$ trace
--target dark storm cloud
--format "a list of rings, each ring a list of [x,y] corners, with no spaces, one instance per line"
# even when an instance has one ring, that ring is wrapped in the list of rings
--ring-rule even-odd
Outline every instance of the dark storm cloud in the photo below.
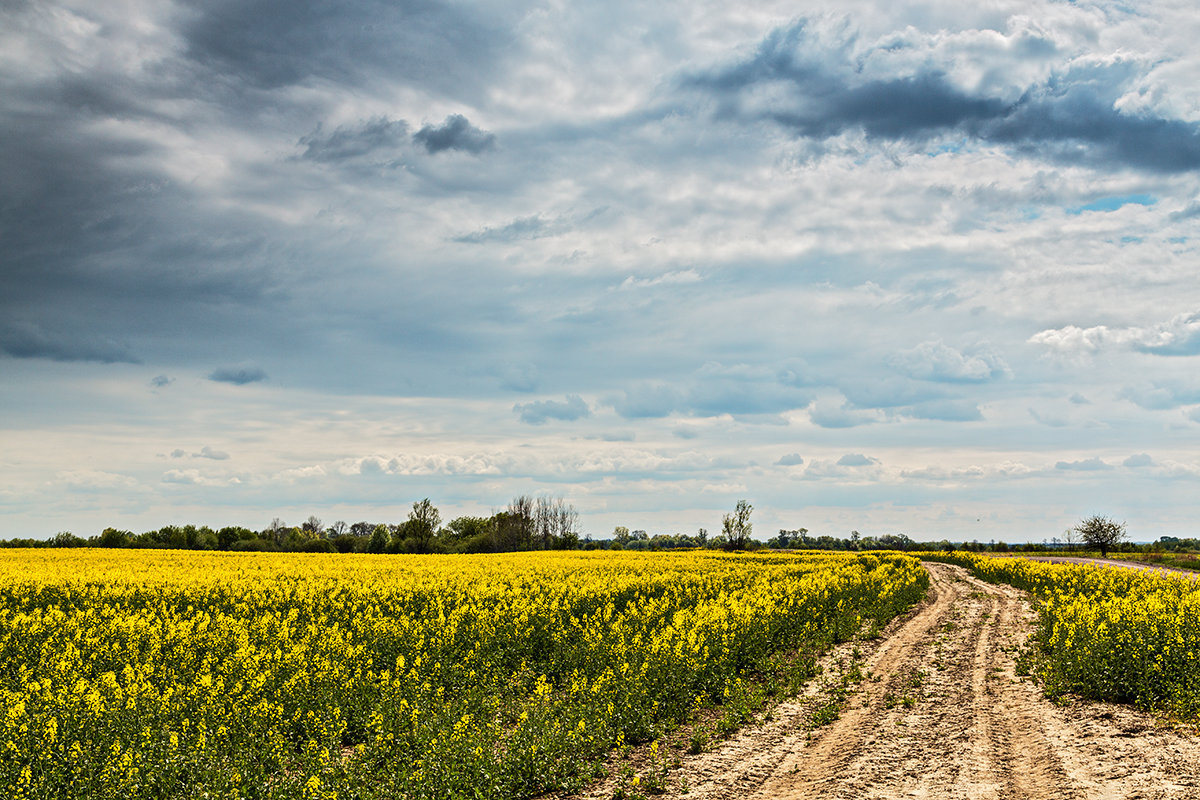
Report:
[[[352,126],[340,126],[327,134],[319,128],[311,134],[301,138],[298,143],[306,148],[300,158],[319,162],[340,162],[377,154],[387,155],[393,153],[408,142],[408,124],[402,120],[394,120],[384,117],[378,117]]]
[[[427,125],[421,128],[414,136],[414,141],[424,146],[429,153],[434,154],[448,150],[457,150],[477,155],[495,146],[495,135],[474,126],[461,114],[449,115],[440,126]]]
[[[270,90],[319,79],[354,87],[381,76],[459,96],[473,94],[484,76],[492,72],[509,38],[503,25],[478,12],[431,0],[368,1],[330,0],[197,0],[189,2],[196,15],[183,29],[189,58],[238,82]]]
[[[113,126],[48,100],[36,114],[0,108],[0,239],[0,315],[10,321],[6,349],[24,354],[71,360],[133,361],[128,348],[112,341],[139,340],[139,333],[162,323],[160,330],[177,330],[191,310],[209,315],[222,304],[260,301],[277,282],[263,259],[265,232],[243,214],[214,210],[195,187],[179,184],[153,166],[165,153],[159,146],[118,137]],[[40,330],[42,320],[53,316],[92,332],[86,339]]]
[[[867,55],[850,53],[850,42],[831,47],[810,33],[804,21],[770,34],[750,59],[719,70],[691,76],[684,85],[708,93],[716,99],[718,117],[772,121],[802,138],[823,139],[857,129],[870,138],[919,142],[941,135],[967,136],[989,144],[1003,145],[1035,157],[1094,166],[1127,166],[1165,174],[1200,169],[1200,127],[1196,123],[1119,110],[1115,105],[1136,70],[1128,63],[1066,67],[1041,84],[1031,85],[1015,100],[970,93],[951,83],[947,70],[925,63],[913,74],[882,78],[862,78],[861,65]]]
[[[243,385],[263,381],[268,377],[265,371],[257,367],[244,366],[240,367],[223,367],[214,370],[208,377],[210,381],[228,383],[236,385]]]
[[[72,334],[48,331],[35,324],[18,322],[0,325],[0,351],[17,358],[41,358],[59,361],[89,361],[107,363],[140,363],[138,359],[130,353],[127,347],[111,340],[94,334]]]

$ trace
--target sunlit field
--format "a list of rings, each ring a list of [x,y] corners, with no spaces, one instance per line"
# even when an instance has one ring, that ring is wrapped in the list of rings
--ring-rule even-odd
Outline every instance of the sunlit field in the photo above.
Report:
[[[282,798],[519,797],[583,784],[612,747],[654,739],[708,707],[746,707],[811,675],[814,656],[835,642],[884,623],[922,597],[929,577],[915,559],[900,554],[534,553],[485,556],[368,556],[87,550],[13,550],[0,553],[0,751],[0,795],[16,798]]]
[[[967,566],[977,576],[994,583],[1007,583],[1033,593],[1039,617],[1032,659],[1049,694],[1069,693],[1087,698],[1130,702],[1149,710],[1165,710],[1187,719],[1200,715],[1200,583],[1187,574],[1176,576],[1138,570],[1037,562],[1015,558],[998,558],[969,554],[922,554],[922,557]]]

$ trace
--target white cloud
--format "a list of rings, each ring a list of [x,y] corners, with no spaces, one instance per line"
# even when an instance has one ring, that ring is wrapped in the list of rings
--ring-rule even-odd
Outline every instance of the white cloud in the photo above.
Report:
[[[912,378],[929,381],[978,383],[1011,376],[1011,370],[998,355],[985,351],[972,354],[967,354],[949,347],[938,341],[926,341],[911,349],[896,353],[889,357],[888,362],[894,369]]]
[[[0,289],[5,445],[0,464],[6,529],[48,533],[109,518],[163,525],[183,514],[260,525],[264,506],[302,518],[326,505],[382,520],[417,494],[475,513],[546,485],[586,499],[598,521],[655,514],[665,527],[715,527],[733,492],[746,492],[764,520],[811,513],[803,480],[824,481],[824,525],[955,532],[978,519],[1009,540],[1061,530],[1061,511],[1103,490],[1164,531],[1200,514],[1181,437],[1200,421],[1200,396],[1188,381],[1200,344],[1196,133],[1200,115],[1200,20],[1186,5],[1152,4],[1130,11],[1081,3],[929,4],[831,3],[795,4],[548,4],[532,14],[501,4],[471,10],[438,4],[418,33],[386,8],[365,26],[361,7],[339,6],[322,19],[335,38],[296,37],[255,3],[200,5],[186,18],[144,0],[91,9],[86,19],[52,1],[14,5],[0,31],[0,80],[25,105],[0,108],[7,169],[0,204],[13,210]],[[837,465],[842,453],[870,453],[878,465]],[[326,46],[339,36],[356,42],[353,54]],[[312,10],[298,3],[286,19],[304,23]],[[1146,450],[1153,464],[1120,460]]]
[[[1093,354],[1106,347],[1129,347],[1144,353],[1168,356],[1200,355],[1200,313],[1190,312],[1179,314],[1167,321],[1148,326],[1133,326],[1117,328],[1102,325],[1086,328],[1070,325],[1057,329],[1047,329],[1029,338],[1029,342],[1063,354]]]

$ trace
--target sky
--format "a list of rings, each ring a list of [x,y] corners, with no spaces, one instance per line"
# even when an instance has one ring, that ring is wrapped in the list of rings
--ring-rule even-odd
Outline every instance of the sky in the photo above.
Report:
[[[517,494],[560,496],[577,507],[585,534],[604,539],[616,525],[658,533],[714,531],[740,498],[753,504],[756,538],[804,526],[817,535],[904,533],[915,539],[1045,541],[1092,513],[1127,521],[1131,539],[1196,535],[1200,508],[1200,180],[1200,18],[1191,2],[640,2],[373,0],[0,0],[0,537],[91,536],[110,526],[137,531],[184,523],[265,528],[271,520],[402,521],[414,501],[428,496],[447,518],[499,511]]]

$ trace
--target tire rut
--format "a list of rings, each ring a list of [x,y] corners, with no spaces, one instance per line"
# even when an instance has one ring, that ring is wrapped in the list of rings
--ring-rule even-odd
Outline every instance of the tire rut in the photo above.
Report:
[[[662,796],[692,800],[827,800],[921,798],[984,800],[1149,798],[1171,800],[1200,797],[1200,739],[1157,725],[1154,718],[1123,706],[1080,703],[1065,709],[1048,702],[1033,683],[1017,675],[1016,659],[1032,627],[1033,617],[1026,595],[1014,588],[983,583],[958,567],[927,563],[932,579],[929,597],[905,618],[893,621],[878,641],[848,643],[827,660],[827,685],[856,664],[848,658],[855,648],[862,652],[857,664],[865,676],[833,722],[813,730],[809,721],[821,698],[811,687],[805,697],[777,706],[767,723],[741,731],[709,752],[681,758],[669,784],[686,788]],[[611,784],[591,788],[588,798],[614,797]]]

